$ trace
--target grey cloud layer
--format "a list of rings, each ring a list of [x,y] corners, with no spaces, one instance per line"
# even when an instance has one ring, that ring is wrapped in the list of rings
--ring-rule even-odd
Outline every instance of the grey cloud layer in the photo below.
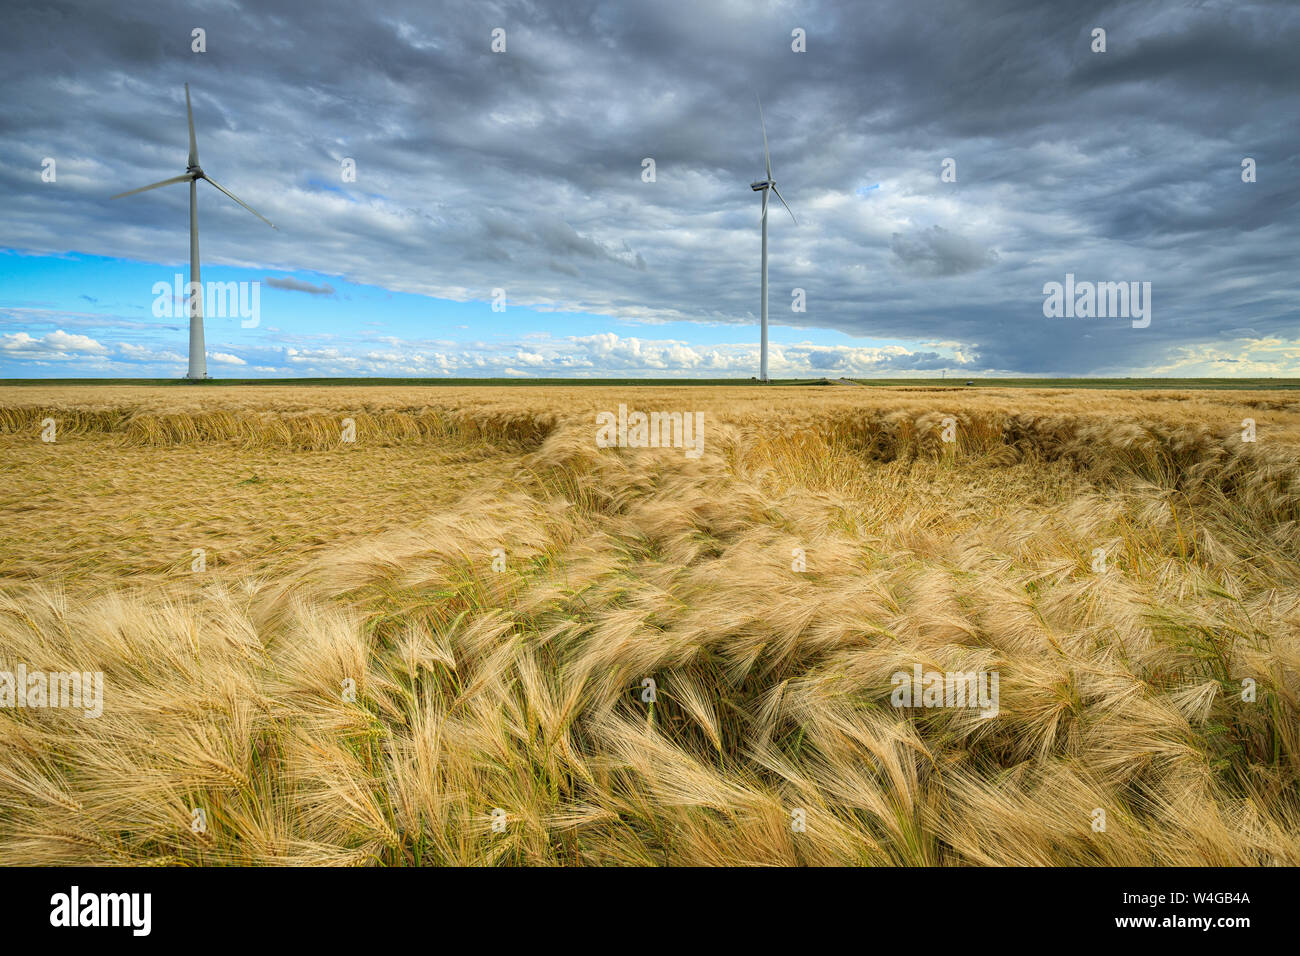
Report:
[[[203,166],[282,228],[275,234],[231,204],[204,204],[204,261],[317,273],[455,299],[485,299],[502,286],[512,302],[653,321],[681,319],[757,323],[758,200],[746,185],[762,172],[754,93],[763,95],[776,176],[801,221],[772,220],[773,321],[796,286],[807,290],[808,311],[797,322],[890,340],[957,342],[980,368],[1045,373],[1097,373],[1161,367],[1181,355],[1238,356],[1247,341],[1295,339],[1300,161],[1296,132],[1300,9],[1289,3],[698,3],[371,3],[79,4],[8,4],[0,65],[7,97],[0,109],[0,246],[39,251],[80,251],[171,263],[183,260],[184,191],[124,206],[106,195],[178,173],[185,151],[182,82],[192,82]],[[1069,273],[1096,281],[1150,280],[1155,304],[1150,328],[1042,318],[1042,286]],[[59,160],[58,187],[38,180],[43,156]],[[1108,53],[1090,53],[1090,30],[1107,29]],[[208,53],[189,52],[193,27],[206,29]],[[507,30],[507,53],[489,52],[492,28]],[[792,28],[807,30],[808,53],[790,52]],[[1258,183],[1241,183],[1240,161],[1258,161]],[[957,183],[939,181],[943,158],[956,159]],[[356,160],[357,182],[341,182],[342,159]],[[656,159],[656,183],[642,182],[642,158]]]
[[[289,277],[267,277],[264,281],[270,287],[283,290],[303,292],[312,295],[320,295],[331,296],[335,294],[335,290],[328,282],[317,285]]]

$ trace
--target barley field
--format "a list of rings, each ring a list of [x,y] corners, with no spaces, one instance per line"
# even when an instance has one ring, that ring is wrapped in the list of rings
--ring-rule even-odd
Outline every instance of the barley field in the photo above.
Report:
[[[0,386],[0,671],[103,673],[102,715],[55,706],[0,706],[0,861],[7,864],[688,865],[1300,865],[1300,394],[1280,391],[801,387],[244,387]],[[627,409],[703,414],[702,451],[599,446],[596,415]],[[897,706],[896,675],[923,672],[997,674],[996,714],[965,706]]]

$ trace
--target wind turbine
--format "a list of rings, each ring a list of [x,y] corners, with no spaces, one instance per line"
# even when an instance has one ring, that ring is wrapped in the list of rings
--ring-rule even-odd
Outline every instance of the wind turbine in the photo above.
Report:
[[[187,380],[207,380],[203,317],[203,295],[201,286],[197,218],[197,182],[203,179],[273,228],[274,224],[207,175],[199,165],[194,126],[188,84],[185,84],[189,134],[189,151],[186,172],[181,175],[110,197],[116,199],[168,185],[189,182],[190,271],[189,298],[189,351]]]
[[[761,280],[761,369],[760,380],[764,383],[768,383],[768,287],[767,240],[768,190],[774,192],[797,225],[797,220],[777,188],[772,174],[764,121],[760,101],[758,105],[763,136],[766,176],[764,180],[751,183],[751,190],[762,192],[762,257]]]

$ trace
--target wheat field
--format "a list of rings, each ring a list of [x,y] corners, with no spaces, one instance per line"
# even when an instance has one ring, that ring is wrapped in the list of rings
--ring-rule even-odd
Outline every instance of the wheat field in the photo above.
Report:
[[[33,387],[0,387],[0,670],[103,673],[102,715],[57,707],[0,707],[0,861],[8,864],[689,865],[1300,865],[1300,392],[812,387]],[[599,447],[595,415],[618,408],[702,413],[702,455],[673,448]],[[896,705],[897,673],[996,673],[998,710]]]

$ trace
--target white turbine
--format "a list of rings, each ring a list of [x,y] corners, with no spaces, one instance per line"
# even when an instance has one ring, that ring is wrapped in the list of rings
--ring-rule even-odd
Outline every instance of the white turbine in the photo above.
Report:
[[[760,121],[763,137],[766,179],[751,183],[751,190],[762,192],[762,217],[761,314],[761,369],[760,380],[764,383],[768,382],[768,278],[767,255],[767,228],[768,194],[769,189],[776,194],[797,225],[797,220],[777,188],[773,179],[764,122],[760,99],[759,103]]]
[[[189,133],[189,152],[186,172],[182,175],[110,197],[116,199],[168,185],[185,182],[189,183],[190,268],[189,299],[189,351],[187,380],[202,380],[207,378],[203,318],[203,295],[201,287],[197,219],[197,181],[205,180],[220,191],[273,228],[274,224],[205,174],[198,162],[196,140],[188,84],[185,85]]]

